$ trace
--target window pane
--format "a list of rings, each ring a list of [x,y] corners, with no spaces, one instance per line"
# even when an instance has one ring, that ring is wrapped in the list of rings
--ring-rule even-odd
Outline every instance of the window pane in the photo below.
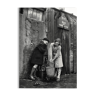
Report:
[[[28,12],[28,17],[31,18],[35,19],[39,21],[42,21],[43,13],[35,9],[29,9]]]
[[[28,10],[28,16],[30,19],[30,10]]]
[[[28,12],[28,17],[30,18],[34,17],[32,16],[33,12],[33,9],[29,9]]]
[[[36,14],[37,16],[36,11],[37,10],[34,10],[33,13],[33,18],[36,19]]]
[[[39,16],[41,22],[42,20],[42,12],[40,12],[40,18]]]
[[[39,13],[41,12],[37,11],[37,20],[40,21],[40,14]]]

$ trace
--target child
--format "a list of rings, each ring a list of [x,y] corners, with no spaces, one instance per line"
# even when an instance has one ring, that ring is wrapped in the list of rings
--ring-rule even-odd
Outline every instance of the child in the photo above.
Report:
[[[50,41],[46,38],[44,38],[40,44],[35,48],[32,54],[31,61],[32,64],[34,64],[32,70],[31,71],[30,78],[33,80],[35,80],[34,76],[36,75],[36,70],[38,66],[42,66],[43,62],[44,53],[45,53],[47,49],[47,45],[49,42]]]
[[[56,63],[55,64],[56,71],[55,74],[57,81],[60,81],[61,69],[63,66],[62,58],[61,49],[60,40],[61,42],[60,38],[57,38],[53,44],[52,42],[52,47],[53,59],[49,61]]]

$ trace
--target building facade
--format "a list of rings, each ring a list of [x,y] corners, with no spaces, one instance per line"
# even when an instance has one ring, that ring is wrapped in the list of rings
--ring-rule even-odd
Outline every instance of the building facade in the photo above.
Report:
[[[45,37],[46,37],[52,42],[57,38],[61,38],[61,42],[62,50],[63,61],[64,67],[62,69],[62,74],[66,74],[75,73],[77,72],[77,37],[77,17],[73,15],[58,9],[54,8],[20,8],[19,11],[19,77],[22,78],[28,78],[30,74],[32,66],[30,63],[30,57],[32,53],[32,52],[37,45],[40,41],[42,39]]]

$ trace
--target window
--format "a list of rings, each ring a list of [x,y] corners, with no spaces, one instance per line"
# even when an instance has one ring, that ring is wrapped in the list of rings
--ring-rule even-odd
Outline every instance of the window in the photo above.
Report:
[[[39,21],[43,21],[43,12],[39,11],[35,9],[28,9],[28,18],[30,18],[35,19]]]

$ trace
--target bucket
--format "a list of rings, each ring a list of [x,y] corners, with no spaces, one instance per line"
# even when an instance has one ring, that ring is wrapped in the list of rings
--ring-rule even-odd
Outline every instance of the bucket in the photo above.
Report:
[[[39,75],[42,81],[43,80],[44,80],[46,76],[46,71],[41,71],[40,70]]]
[[[54,67],[46,67],[46,73],[48,77],[54,77],[55,69]]]

